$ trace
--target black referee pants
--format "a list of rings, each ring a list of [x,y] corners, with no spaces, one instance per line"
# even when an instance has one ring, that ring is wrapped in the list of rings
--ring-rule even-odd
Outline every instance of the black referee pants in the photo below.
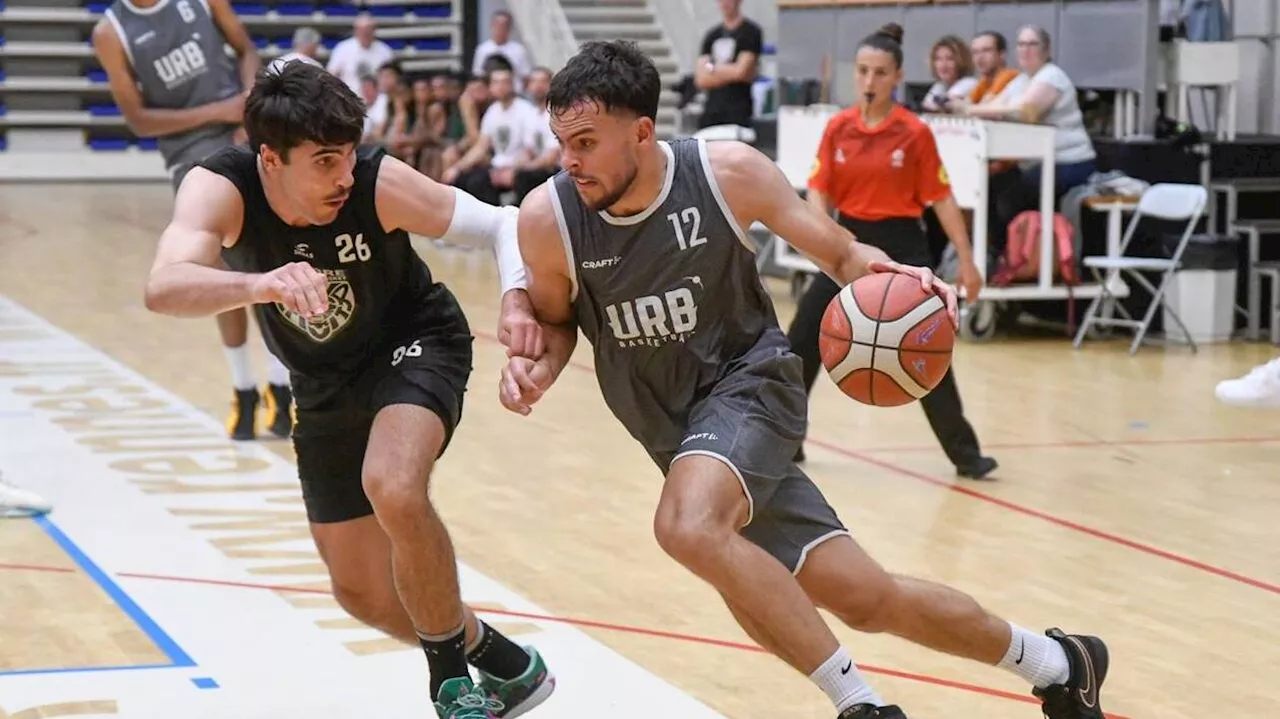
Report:
[[[929,422],[950,461],[961,471],[974,467],[981,457],[980,447],[974,430],[964,415],[953,369],[949,369],[937,387],[919,401]],[[840,286],[823,272],[817,274],[799,301],[788,335],[792,350],[803,359],[805,384],[810,390],[822,366],[819,351],[819,339],[821,320],[828,304],[840,291]],[[912,218],[897,218],[867,222],[840,215],[840,224],[853,232],[860,242],[880,248],[893,260],[905,265],[931,266],[928,242],[919,220]]]

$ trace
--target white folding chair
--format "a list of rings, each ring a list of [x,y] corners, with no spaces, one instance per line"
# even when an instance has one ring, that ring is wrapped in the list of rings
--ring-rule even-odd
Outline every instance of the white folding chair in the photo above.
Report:
[[[1091,256],[1083,258],[1083,264],[1100,284],[1101,290],[1091,303],[1074,340],[1074,347],[1079,348],[1090,327],[1125,327],[1137,330],[1129,351],[1132,356],[1142,343],[1157,310],[1163,307],[1167,314],[1179,327],[1193,352],[1197,351],[1196,343],[1180,317],[1165,301],[1165,292],[1180,264],[1182,255],[1207,202],[1208,191],[1201,185],[1161,183],[1150,186],[1143,194],[1126,230],[1117,256]],[[1185,220],[1186,225],[1170,257],[1145,257],[1125,256],[1141,218],[1148,216],[1172,221]],[[1143,319],[1136,321],[1110,293],[1110,280],[1120,274],[1133,280],[1153,295]],[[1124,317],[1099,316],[1099,311],[1105,304],[1119,311]],[[1161,277],[1156,287],[1141,272],[1161,272]],[[1166,336],[1171,336],[1170,328],[1166,328]]]

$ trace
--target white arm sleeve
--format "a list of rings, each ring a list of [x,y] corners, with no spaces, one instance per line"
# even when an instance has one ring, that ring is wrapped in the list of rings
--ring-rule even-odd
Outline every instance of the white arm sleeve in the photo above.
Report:
[[[497,207],[481,202],[466,192],[454,187],[455,204],[451,221],[443,239],[475,247],[490,247],[494,251],[498,266],[502,295],[512,289],[527,289],[528,284],[525,264],[519,249],[517,231],[518,211],[517,207]]]

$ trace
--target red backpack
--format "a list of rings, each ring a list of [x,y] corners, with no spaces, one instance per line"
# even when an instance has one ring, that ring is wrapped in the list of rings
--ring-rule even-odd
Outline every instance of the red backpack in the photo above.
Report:
[[[1041,257],[1040,239],[1041,231],[1041,212],[1034,210],[1030,210],[1019,213],[1008,226],[1006,247],[989,282],[990,286],[1001,287],[1024,281],[1037,282],[1039,277]],[[1074,228],[1069,220],[1059,212],[1053,215],[1053,234],[1057,257],[1054,278],[1068,287],[1068,324],[1070,333],[1074,333],[1075,327],[1074,297],[1071,288],[1080,282],[1076,264],[1074,245]]]

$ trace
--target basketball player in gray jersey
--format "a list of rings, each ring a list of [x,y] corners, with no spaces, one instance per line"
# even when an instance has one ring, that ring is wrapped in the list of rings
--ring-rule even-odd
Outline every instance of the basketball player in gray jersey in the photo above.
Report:
[[[1040,635],[993,616],[966,594],[932,582],[889,574],[855,543],[819,490],[792,460],[805,431],[806,399],[800,359],[792,353],[757,274],[744,228],[760,221],[804,253],[842,285],[871,272],[900,272],[943,297],[954,320],[955,292],[925,269],[898,265],[802,201],[773,162],[743,143],[657,142],[654,123],[661,89],[657,69],[631,42],[587,43],[553,79],[548,99],[551,125],[561,143],[563,172],[529,195],[519,210],[519,245],[529,273],[529,294],[543,327],[546,350],[539,358],[513,347],[498,388],[503,406],[525,415],[565,368],[581,329],[594,348],[596,370],[606,403],[667,476],[654,520],[657,542],[669,555],[720,592],[736,620],[763,647],[812,679],[831,698],[840,719],[903,719],[902,709],[886,703],[869,687],[816,609],[823,606],[856,630],[891,633],[936,650],[1007,668],[1031,683],[1049,719],[1101,719],[1098,690],[1107,673],[1108,655],[1102,640],[1052,629]]]
[[[115,0],[92,32],[93,45],[103,69],[107,72],[111,94],[135,136],[155,137],[175,190],[194,164],[236,141],[246,95],[260,66],[259,54],[228,0]],[[235,392],[227,430],[234,439],[252,439],[256,435],[257,407],[265,398],[265,423],[276,436],[288,436],[293,426],[288,372],[269,351],[268,391],[263,396],[256,387],[248,352],[248,314],[243,308],[218,315],[217,323],[231,370]],[[236,61],[229,57],[224,48],[228,44],[237,52]]]

